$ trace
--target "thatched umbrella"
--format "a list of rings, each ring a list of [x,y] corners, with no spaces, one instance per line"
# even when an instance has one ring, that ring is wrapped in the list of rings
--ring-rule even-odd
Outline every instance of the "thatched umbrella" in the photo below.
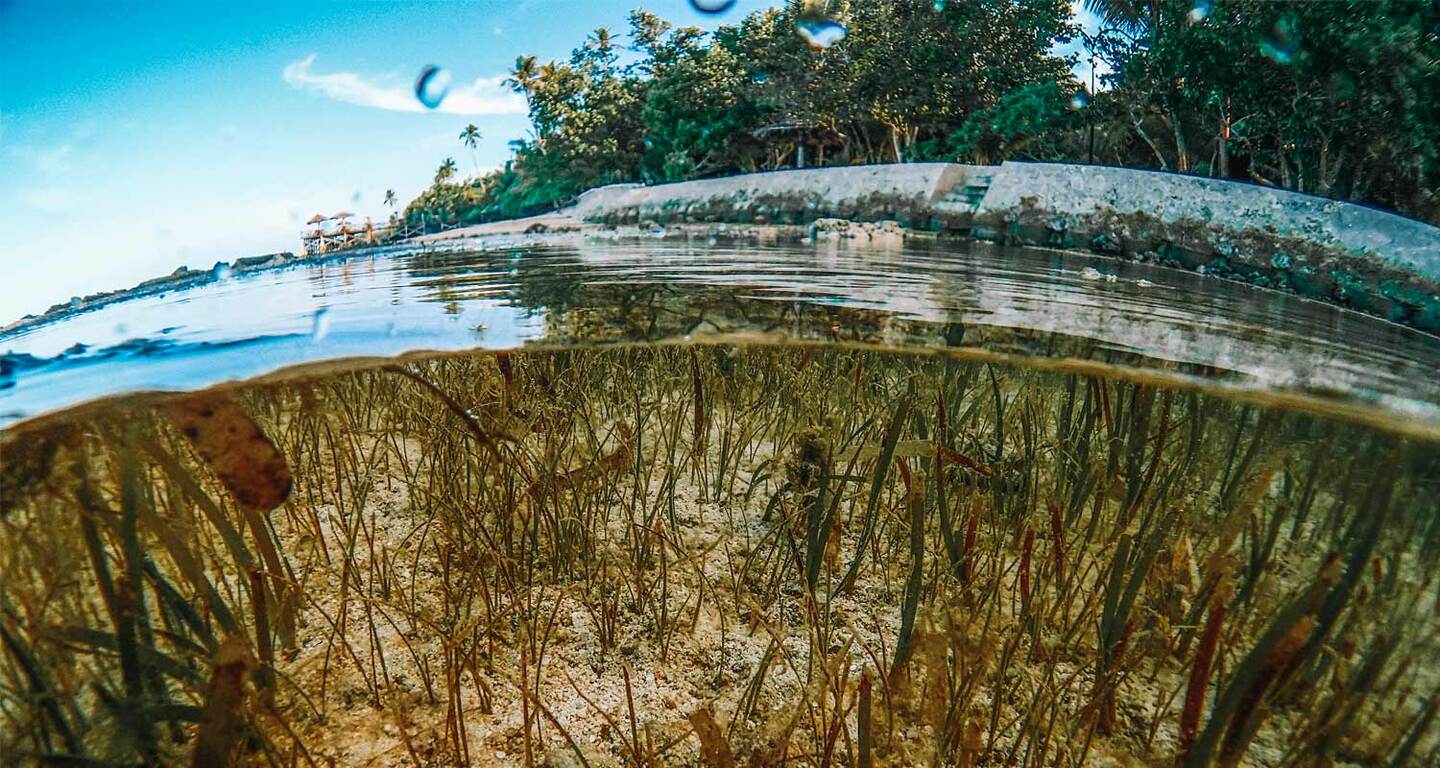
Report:
[[[342,243],[348,244],[350,239],[351,230],[346,219],[356,214],[346,211],[342,211],[334,214],[331,218],[340,222],[338,231],[342,238]]]

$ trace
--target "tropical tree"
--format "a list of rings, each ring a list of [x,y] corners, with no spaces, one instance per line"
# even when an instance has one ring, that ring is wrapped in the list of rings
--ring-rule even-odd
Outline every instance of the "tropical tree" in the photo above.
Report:
[[[479,175],[478,163],[475,156],[475,150],[482,135],[480,131],[476,125],[472,123],[467,125],[463,131],[459,134],[459,138],[468,149],[472,159],[472,165],[477,176]]]
[[[1122,30],[1099,40],[1099,53],[1114,71],[1095,105],[1105,120],[1101,139],[1113,162],[1254,180],[1259,183],[1377,203],[1432,219],[1440,216],[1440,100],[1433,98],[1440,90],[1440,5],[1429,3],[1344,1],[1321,3],[1232,0],[1213,3],[1205,14],[1188,14],[1191,3],[1161,0],[1145,15],[1137,35]]]
[[[457,170],[457,166],[453,158],[447,157],[438,168],[435,174],[434,180],[436,185],[444,184],[456,175]]]
[[[641,120],[645,83],[640,76],[620,66],[614,40],[608,29],[600,28],[575,50],[567,62],[548,62],[537,67],[533,59],[520,58],[507,83],[527,99],[534,137],[514,144],[513,182],[506,185],[506,206],[524,208],[559,203],[592,186],[640,177],[643,131]]]
[[[1160,23],[1162,0],[1084,0],[1083,6],[1107,24],[1121,28],[1130,33],[1138,33],[1158,28]]]
[[[1385,0],[1084,0],[1105,21],[1100,31],[1081,33],[1067,0],[826,0],[825,9],[848,30],[843,40],[819,50],[797,35],[797,23],[817,2],[787,0],[706,32],[639,11],[631,14],[626,40],[599,28],[562,61],[518,57],[505,84],[526,98],[531,128],[502,170],[456,185],[452,159],[436,173],[436,183],[405,211],[447,219],[523,214],[565,202],[586,188],[617,181],[664,181],[785,166],[803,147],[817,164],[935,160],[995,163],[1009,159],[1084,160],[1238,178],[1385,205],[1440,221],[1440,68],[1440,4]],[[1070,70],[1074,61],[1051,52],[1080,33],[1103,74],[1085,96]],[[480,132],[469,125],[459,137],[473,153]]]

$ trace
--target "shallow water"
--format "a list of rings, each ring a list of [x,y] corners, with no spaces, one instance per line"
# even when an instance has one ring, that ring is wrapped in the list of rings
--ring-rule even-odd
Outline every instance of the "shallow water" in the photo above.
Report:
[[[33,765],[81,756],[119,764],[469,765],[779,763],[821,755],[855,766],[864,740],[882,764],[1420,765],[1440,754],[1440,537],[1437,339],[1331,307],[1183,273],[1047,251],[914,242],[895,248],[597,239],[562,246],[406,252],[264,272],[118,304],[9,335],[0,471],[0,753]],[[285,371],[205,393],[185,390]]]
[[[913,240],[886,249],[833,243],[577,238],[566,246],[522,247],[514,239],[479,241],[439,250],[399,252],[244,274],[186,290],[144,296],[0,336],[5,370],[0,385],[0,425],[109,394],[155,389],[186,390],[259,375],[301,363],[355,356],[389,356],[416,350],[504,349],[524,344],[626,340],[757,332],[783,337],[825,338],[823,313],[902,321],[888,340],[956,345],[1017,355],[1109,361],[1262,390],[1323,394],[1440,430],[1440,338],[1319,303],[1184,272],[1039,249]]]

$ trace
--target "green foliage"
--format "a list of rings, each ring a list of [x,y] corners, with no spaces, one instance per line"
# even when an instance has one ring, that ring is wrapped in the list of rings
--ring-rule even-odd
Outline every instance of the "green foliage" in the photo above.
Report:
[[[441,221],[517,215],[565,204],[586,188],[622,181],[659,182],[794,166],[801,158],[818,165],[933,160],[997,163],[1009,159],[1089,161],[1237,178],[1384,205],[1433,221],[1440,216],[1440,33],[1440,4],[1415,2],[1215,0],[1201,19],[1187,0],[1095,0],[1086,4],[1106,21],[1095,35],[1084,35],[1087,57],[1099,64],[1098,94],[1072,103],[1081,86],[1053,47],[1080,35],[1067,0],[975,0],[936,7],[932,0],[833,1],[826,6],[848,28],[846,38],[827,49],[812,49],[794,30],[806,4],[793,0],[754,12],[712,32],[673,24],[647,11],[633,12],[624,44],[604,28],[597,30],[563,62],[518,58],[508,83],[528,103],[533,135],[517,143],[506,169],[448,188],[456,169],[437,173],[435,186],[411,203],[406,214]],[[472,152],[480,134],[470,126],[459,137]]]
[[[847,39],[825,50],[812,49],[794,30],[804,3],[794,0],[779,7],[757,11],[709,34],[695,27],[676,26],[645,10],[631,13],[627,47],[638,56],[623,65],[615,38],[607,29],[596,30],[566,61],[538,62],[533,56],[517,59],[508,83],[527,100],[533,134],[514,145],[514,159],[490,181],[451,185],[449,175],[410,204],[406,216],[439,221],[466,221],[484,215],[512,215],[564,204],[586,188],[619,181],[674,181],[711,175],[772,169],[794,164],[801,143],[814,164],[884,162],[922,156],[925,142],[944,142],[976,110],[992,108],[1011,90],[1046,83],[1073,90],[1065,61],[1049,53],[1050,47],[1073,33],[1065,0],[980,0],[936,11],[932,0],[893,0],[876,3],[833,2],[830,9],[847,25]]]
[[[1065,150],[1062,144],[1066,132],[1077,127],[1080,121],[1070,102],[1074,95],[1055,82],[1047,81],[1027,85],[1003,96],[995,106],[973,112],[958,129],[948,137],[948,149],[939,157],[983,164],[996,163],[1017,157],[1051,158]],[[1041,143],[1037,152],[1031,148],[1037,142]]]
[[[1440,91],[1440,7],[1433,3],[1347,1],[1326,3],[1217,0],[1204,20],[1193,20],[1188,2],[1162,0],[1156,5],[1112,2],[1108,5],[1141,6],[1139,19],[1102,32],[1094,47],[1099,58],[1115,70],[1094,106],[1101,126],[1097,160],[1250,179],[1287,188],[1380,204],[1433,220],[1440,216],[1440,110],[1433,96]]]

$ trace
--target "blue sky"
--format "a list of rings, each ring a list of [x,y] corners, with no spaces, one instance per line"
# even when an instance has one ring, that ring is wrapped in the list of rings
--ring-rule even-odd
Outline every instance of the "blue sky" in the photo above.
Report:
[[[258,253],[299,249],[298,236],[310,215],[345,210],[384,219],[383,190],[393,188],[403,203],[427,186],[440,159],[452,155],[465,173],[499,166],[528,126],[521,101],[498,84],[519,54],[559,59],[600,24],[622,32],[628,12],[639,5],[679,23],[715,26],[717,18],[695,13],[686,0],[480,0],[465,2],[266,3],[260,2],[70,2],[66,0],[0,0],[0,269],[0,325],[80,294],[128,286],[183,265],[198,267]],[[437,111],[422,111],[410,95],[415,77],[428,63],[444,66],[454,79],[451,94]],[[469,121],[485,134],[473,160],[456,138]],[[742,0],[719,22],[771,4],[765,0]]]

